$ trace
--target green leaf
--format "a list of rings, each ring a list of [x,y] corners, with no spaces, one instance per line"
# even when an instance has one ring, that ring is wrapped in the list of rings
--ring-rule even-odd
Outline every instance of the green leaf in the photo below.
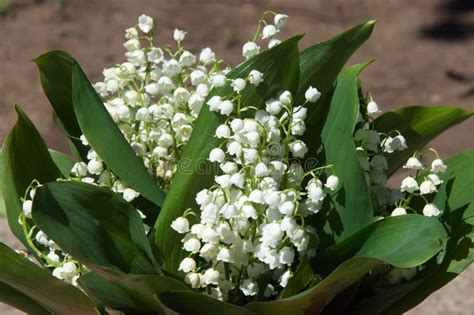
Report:
[[[95,265],[107,267],[127,273],[137,273],[152,274],[157,272],[154,259],[144,229],[142,221],[137,211],[119,195],[109,189],[88,184],[73,182],[53,182],[38,188],[33,201],[33,219],[38,227],[56,242],[58,246],[93,270]]]
[[[309,156],[313,156],[320,144],[321,139],[316,135],[320,135],[327,115],[331,99],[334,82],[345,64],[353,54],[370,36],[375,25],[375,21],[368,21],[350,29],[329,40],[311,46],[302,51],[300,55],[300,85],[295,100],[295,104],[301,104],[305,100],[304,96],[305,92],[309,86],[316,87],[323,94],[316,104],[312,104],[308,106],[308,117],[306,121],[307,130],[304,136],[304,141],[310,150]]]
[[[161,255],[166,254],[162,267],[170,272],[176,273],[177,268],[183,254],[181,242],[181,236],[170,228],[171,222],[183,213],[186,209],[196,207],[194,200],[195,194],[202,189],[211,185],[214,175],[212,166],[208,164],[207,159],[211,149],[218,146],[221,141],[214,136],[215,130],[222,121],[222,117],[209,111],[207,104],[202,109],[195,123],[191,137],[186,147],[177,172],[155,226],[155,233],[154,238],[156,249]],[[268,98],[283,90],[289,90],[293,93],[297,90],[299,74],[297,45],[301,36],[297,36],[255,57],[235,68],[227,74],[228,78],[245,78],[251,70],[257,69],[264,74],[264,82],[257,87],[247,86],[242,95],[242,109],[249,105],[261,108]],[[216,95],[226,96],[232,93],[232,89],[228,83],[225,87],[213,89],[207,99]]]
[[[7,304],[29,314],[49,315],[50,313],[40,305],[22,293],[4,283],[0,282],[0,302]]]
[[[132,188],[139,192],[145,197],[160,207],[163,203],[165,196],[146,169],[142,161],[136,154],[122,134],[120,130],[109,114],[104,105],[82,70],[79,65],[75,62],[72,72],[72,95],[74,108],[79,125],[83,133],[92,147],[112,171]]]
[[[127,308],[131,307],[135,310],[147,312],[152,312],[156,314],[166,314],[170,312],[161,300],[160,295],[166,292],[174,290],[187,290],[186,285],[175,279],[159,275],[147,275],[125,274],[106,267],[94,266],[94,269],[100,277],[104,278],[107,282],[98,282],[96,277],[93,289],[97,295],[97,290],[108,290],[99,294],[103,301],[112,304],[106,304],[114,307]],[[90,283],[90,279],[86,278],[85,284]],[[125,300],[118,301],[121,297]]]
[[[245,308],[223,302],[209,296],[191,291],[169,291],[158,296],[166,306],[181,314],[193,315],[210,314],[243,315],[250,315],[255,313]]]
[[[1,178],[3,178],[3,163],[1,163],[2,159],[2,154],[0,150],[0,218],[5,216],[6,215],[6,211],[5,202],[3,197],[2,182]]]
[[[47,271],[41,268],[5,245],[0,243],[0,281],[32,300],[48,311],[54,314],[97,314],[95,307],[88,297],[85,296],[80,290],[65,282],[55,278]]]
[[[329,248],[314,259],[311,263],[316,272],[324,276],[323,280],[316,285],[292,297],[269,302],[254,302],[245,306],[250,309],[263,314],[317,314],[339,293],[362,277],[373,268],[380,264],[387,263],[400,268],[414,267],[427,261],[442,249],[447,238],[446,229],[434,218],[430,218],[417,215],[408,215],[397,217],[392,217],[376,221],[345,240]],[[332,269],[336,264],[338,268]]]
[[[49,148],[49,152],[50,154],[52,159],[57,166],[60,170],[63,176],[63,177],[67,178],[70,176],[71,170],[76,162],[78,161],[73,158],[61,152],[50,149]]]
[[[474,260],[474,195],[472,194],[474,187],[474,150],[470,150],[450,158],[445,161],[448,167],[447,173],[443,179],[446,185],[448,198],[445,210],[450,210],[450,215],[451,235],[446,247],[446,251],[443,259],[441,263],[432,267],[430,271],[420,282],[417,286],[410,291],[398,296],[398,301],[394,301],[387,311],[392,314],[404,312],[414,307],[420,303],[433,292],[439,289],[455,278],[470,265]]]
[[[87,155],[87,149],[82,144],[79,138],[82,134],[81,130],[77,121],[73,106],[72,97],[72,86],[71,81],[72,69],[75,62],[74,58],[66,52],[56,50],[45,53],[32,61],[38,66],[40,74],[40,78],[43,89],[53,108],[53,119],[56,124],[63,133],[68,136],[72,144],[84,159]]]
[[[460,123],[474,114],[474,112],[460,108],[443,106],[432,107],[424,106],[411,106],[399,108],[383,114],[375,120],[375,129],[384,133],[388,133],[394,130],[398,130],[406,138],[408,149],[401,151],[397,151],[390,154],[386,154],[389,168],[387,172],[387,176],[394,174],[406,161],[414,152],[427,144],[433,139],[444,131],[455,125]]]
[[[326,243],[337,242],[354,233],[369,223],[373,216],[370,191],[357,155],[353,135],[359,111],[359,100],[357,92],[357,82],[359,73],[369,64],[365,63],[347,68],[339,75],[331,102],[326,122],[323,128],[321,136],[326,158],[326,164],[332,164],[335,172],[340,181],[340,188],[332,201],[333,207],[327,214],[322,212],[319,216],[327,215],[319,222],[326,222],[325,232],[327,236],[321,237],[321,241]]]
[[[23,233],[21,225],[18,222],[19,215],[23,212],[20,198],[24,196],[26,190],[35,179],[42,183],[54,181],[61,176],[61,172],[56,166],[50,155],[46,146],[40,135],[32,123],[20,108],[16,107],[18,118],[15,125],[7,137],[3,145],[1,160],[2,167],[1,186],[5,204],[7,211],[8,222],[13,233],[25,246],[28,246]]]

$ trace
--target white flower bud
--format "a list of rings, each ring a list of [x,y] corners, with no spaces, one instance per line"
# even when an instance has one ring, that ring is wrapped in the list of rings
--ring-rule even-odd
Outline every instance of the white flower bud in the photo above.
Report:
[[[247,59],[249,59],[259,54],[260,52],[260,48],[255,42],[251,42],[249,41],[243,45],[242,52],[243,57],[244,57]]]
[[[278,33],[278,29],[273,25],[267,25],[263,28],[262,33],[262,39],[268,39],[272,37]]]
[[[87,164],[86,164],[83,162],[76,162],[71,170],[71,173],[78,177],[83,177],[87,175]]]
[[[164,57],[163,51],[161,48],[153,47],[148,51],[147,56],[149,61],[154,63],[157,64],[163,61],[163,57]]]
[[[280,94],[279,99],[282,104],[286,105],[290,105],[292,101],[293,98],[292,97],[291,92],[287,91],[284,91],[284,92]]]
[[[274,99],[270,99],[266,101],[266,111],[271,115],[277,115],[281,112],[282,108],[282,102],[279,100]]]
[[[225,100],[219,104],[219,110],[220,114],[228,116],[232,113],[233,109],[233,103],[229,100]]]
[[[308,148],[307,148],[305,143],[299,140],[297,140],[289,144],[289,148],[291,152],[293,155],[294,156],[298,158],[304,158],[305,154],[308,152]]]
[[[242,212],[243,212],[245,217],[248,219],[248,218],[257,219],[258,217],[256,210],[251,204],[246,204],[242,206]]]
[[[219,283],[219,278],[220,276],[219,271],[212,268],[208,268],[204,273],[202,278],[206,284],[206,285],[215,284],[213,285],[218,285]]]
[[[281,213],[285,215],[289,215],[293,214],[294,208],[295,210],[295,206],[293,202],[293,201],[286,201],[282,203],[278,208],[280,212]]]
[[[210,79],[211,84],[216,87],[221,87],[225,85],[226,81],[226,79],[225,75],[221,74],[214,74],[216,75],[212,75]]]
[[[233,263],[234,261],[234,255],[232,251],[225,247],[222,247],[217,254],[216,259],[216,260],[225,262],[229,263]]]
[[[406,209],[399,207],[396,208],[392,211],[391,216],[395,216],[406,215],[407,213]]]
[[[281,264],[284,264],[290,266],[292,265],[294,261],[295,253],[293,249],[287,246],[286,246],[282,248],[279,253],[279,259]]]
[[[183,259],[180,264],[178,270],[188,273],[194,271],[196,268],[196,263],[193,258],[187,257]]]
[[[263,82],[263,75],[260,71],[256,70],[252,70],[249,74],[249,76],[248,78],[250,83],[255,86],[259,86],[259,84]]]
[[[231,84],[235,92],[239,93],[244,89],[246,85],[246,81],[245,80],[241,78],[236,78],[238,79],[233,80]]]
[[[223,125],[218,126],[217,130],[216,128],[216,133],[215,133],[217,138],[224,138],[226,139],[230,137],[231,133],[231,132],[230,128],[226,125],[223,124]]]
[[[190,67],[195,64],[196,60],[196,58],[192,53],[188,51],[184,51],[181,55],[179,59],[180,64],[184,67]]]
[[[187,32],[178,29],[174,29],[173,36],[173,37],[176,42],[180,42],[183,41]]]
[[[173,221],[171,225],[172,229],[181,234],[183,234],[189,231],[189,222],[186,218],[182,217],[179,217]]]
[[[201,51],[200,56],[199,58],[202,63],[207,64],[208,64],[215,61],[215,54],[209,47],[205,48]]]
[[[268,47],[270,49],[280,44],[281,44],[281,40],[280,39],[272,38],[269,40]]]
[[[367,105],[367,113],[370,115],[376,114],[382,112],[380,111],[378,106],[374,101],[370,101]]]
[[[103,170],[103,163],[100,161],[93,159],[88,162],[87,169],[89,173],[95,175],[99,175]]]
[[[195,238],[191,238],[187,240],[186,240],[183,245],[183,249],[187,251],[193,253],[198,253],[201,247],[201,244],[199,240]]]
[[[153,28],[153,20],[151,17],[144,15],[140,15],[138,21],[138,26],[142,32],[146,33],[150,32]]]
[[[320,98],[321,94],[317,89],[317,88],[311,86],[306,90],[305,95],[305,97],[307,101],[313,103],[317,101]]]
[[[423,169],[423,165],[422,164],[416,157],[410,157],[407,161],[403,168],[408,169],[417,170],[421,170]]]
[[[218,252],[218,249],[216,245],[210,243],[206,243],[201,249],[200,252],[200,256],[205,259],[208,260],[214,259],[216,256]]]
[[[243,281],[240,286],[240,290],[242,291],[245,296],[253,296],[257,295],[259,290],[257,282],[256,282],[250,278],[248,278]]]
[[[435,174],[439,173],[443,173],[446,172],[447,168],[447,167],[441,159],[434,159],[431,165],[431,172],[435,173]]]
[[[129,51],[139,50],[141,48],[140,41],[137,39],[130,39],[124,43],[124,47]]]
[[[442,181],[436,174],[430,174],[426,177],[432,182],[433,182],[433,184],[437,186],[443,183],[443,179]]]
[[[441,213],[437,206],[436,205],[432,203],[429,203],[425,205],[423,209],[423,215],[430,217],[433,216],[437,216]]]
[[[332,191],[334,191],[338,188],[339,184],[339,179],[338,177],[334,175],[330,175],[327,179],[326,182],[324,186],[328,188]]]
[[[128,202],[130,202],[137,198],[140,194],[134,190],[130,188],[126,188],[123,193],[123,198]]]
[[[212,149],[209,155],[209,161],[212,162],[219,162],[219,163],[223,162],[225,158],[225,154],[223,150],[219,148],[216,148]]]
[[[402,181],[401,186],[401,191],[404,192],[413,193],[419,189],[419,187],[417,181],[412,177],[408,176]]]
[[[426,180],[421,183],[419,189],[420,187],[420,194],[429,194],[433,193],[437,191],[435,184],[430,180]]]
[[[287,23],[289,18],[287,15],[283,14],[276,14],[274,18],[274,21],[275,25],[278,29],[282,29]]]
[[[200,279],[199,274],[192,272],[191,273],[187,273],[184,280],[186,281],[184,282],[188,284],[193,288],[198,288],[200,285]]]

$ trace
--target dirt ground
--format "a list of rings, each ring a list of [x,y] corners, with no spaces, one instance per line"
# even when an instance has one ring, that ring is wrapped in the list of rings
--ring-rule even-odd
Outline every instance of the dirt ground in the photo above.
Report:
[[[326,39],[357,23],[371,19],[378,21],[372,38],[350,62],[354,63],[376,58],[377,62],[371,65],[362,76],[366,89],[370,90],[383,110],[405,105],[454,105],[474,109],[474,0],[450,0],[370,0],[273,0],[261,1],[239,0],[216,1],[206,0],[167,0],[118,1],[108,0],[10,0],[10,4],[0,15],[0,141],[14,124],[15,116],[12,105],[16,102],[27,112],[41,132],[50,147],[66,151],[65,141],[52,124],[47,98],[42,93],[36,68],[30,60],[44,52],[54,49],[66,50],[75,56],[93,81],[100,79],[102,69],[123,60],[123,30],[136,23],[138,15],[144,13],[157,19],[159,39],[164,43],[170,43],[172,30],[176,27],[189,31],[184,45],[193,52],[210,45],[219,56],[233,63],[240,62],[241,44],[254,34],[257,20],[265,9],[283,12],[290,16],[290,22],[282,37],[305,32],[301,47]],[[472,268],[451,284],[433,295],[410,314],[474,314],[474,301],[471,295],[474,288],[474,269]],[[445,157],[474,147],[474,118],[440,136],[432,145]],[[0,222],[0,240],[12,243],[4,222]],[[0,314],[15,314],[11,310],[0,305]]]

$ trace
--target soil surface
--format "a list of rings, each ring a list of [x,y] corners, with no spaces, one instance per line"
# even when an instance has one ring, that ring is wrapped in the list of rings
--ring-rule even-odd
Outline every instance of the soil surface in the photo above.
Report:
[[[189,31],[184,44],[189,50],[197,51],[206,46],[213,48],[218,56],[234,64],[240,62],[241,45],[254,34],[257,21],[264,10],[282,12],[290,15],[290,24],[280,37],[284,38],[299,33],[306,33],[301,43],[302,48],[335,35],[349,27],[367,20],[376,19],[377,24],[371,40],[349,62],[354,63],[377,59],[362,75],[365,88],[372,92],[377,103],[385,110],[407,105],[456,105],[474,110],[474,1],[396,0],[294,0],[290,1],[278,0],[257,1],[233,0],[220,1],[200,0],[191,1],[133,0],[122,1],[104,0],[11,0],[6,9],[1,9],[4,0],[0,0],[0,32],[2,39],[0,51],[0,138],[1,142],[16,120],[12,104],[19,104],[32,119],[51,148],[67,151],[65,140],[52,123],[48,101],[42,92],[36,67],[30,60],[49,50],[60,49],[70,52],[81,64],[92,81],[100,80],[102,68],[124,61],[123,35],[126,28],[135,24],[138,16],[143,13],[156,18],[158,26],[157,35],[163,43],[171,43],[171,31],[176,27]],[[474,288],[474,269],[472,268],[409,313],[414,314],[473,314],[474,302],[471,295]],[[474,147],[474,118],[442,134],[431,144],[445,157]],[[0,220],[0,241],[12,244],[5,222]],[[16,314],[10,308],[0,305],[0,314]]]

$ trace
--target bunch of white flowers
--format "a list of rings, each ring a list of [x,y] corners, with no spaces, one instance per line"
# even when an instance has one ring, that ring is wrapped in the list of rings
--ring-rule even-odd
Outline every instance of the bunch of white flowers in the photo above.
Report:
[[[187,33],[176,28],[172,34],[177,46],[176,52],[167,47],[162,48],[155,46],[153,34],[154,22],[152,18],[142,15],[137,26],[127,29],[125,36],[127,40],[124,44],[127,61],[114,67],[103,70],[104,81],[94,84],[95,88],[102,98],[108,111],[138,156],[142,158],[145,165],[162,189],[166,190],[176,170],[177,163],[193,129],[193,122],[197,117],[207,95],[213,87],[225,85],[226,80],[223,69],[221,69],[222,61],[217,59],[214,52],[209,48],[204,48],[198,57],[183,48],[182,43]],[[99,175],[102,171],[99,157],[92,155],[93,165],[87,168]]]
[[[389,133],[395,137],[389,135],[383,134],[375,130],[373,120],[375,115],[382,111],[369,94],[370,101],[368,103],[364,113],[359,113],[359,118],[358,125],[360,128],[355,131],[354,136],[355,142],[357,146],[356,149],[361,166],[365,172],[367,181],[378,205],[379,209],[391,205],[396,202],[401,198],[401,194],[399,190],[386,188],[387,178],[386,172],[388,168],[388,163],[384,153],[391,153],[407,149],[406,140],[400,132],[395,130]]]
[[[408,159],[403,168],[410,170],[415,173],[412,174],[403,179],[401,183],[400,189],[404,194],[404,198],[398,203],[397,208],[392,211],[392,216],[407,214],[407,210],[413,210],[409,205],[414,196],[420,196],[426,203],[422,211],[423,215],[428,216],[437,216],[441,214],[441,210],[433,203],[426,198],[438,191],[437,187],[443,183],[438,174],[443,173],[447,171],[447,167],[439,157],[438,153],[434,149],[430,148],[429,150],[434,153],[436,158],[431,162],[431,167],[423,164],[417,156],[417,153]]]
[[[179,233],[184,234],[182,241],[184,250],[190,255],[183,259],[179,267],[186,275],[184,280],[194,288],[205,288],[213,297],[223,300],[238,296],[238,289],[246,296],[259,295],[268,298],[284,288],[292,276],[295,263],[305,255],[314,256],[316,245],[316,230],[304,223],[306,217],[319,211],[327,194],[336,190],[339,184],[337,176],[320,174],[327,166],[305,172],[297,159],[303,158],[308,150],[304,142],[297,138],[304,134],[307,109],[303,107],[309,102],[315,102],[319,96],[317,89],[310,87],[306,95],[307,101],[300,106],[294,106],[292,94],[286,90],[276,98],[267,100],[265,110],[257,110],[252,118],[243,118],[241,113],[255,108],[240,108],[240,97],[247,84],[252,84],[252,78],[259,70],[253,70],[248,78],[239,78],[231,81],[236,95],[225,99],[219,96],[212,97],[208,102],[210,110],[229,117],[216,130],[215,136],[223,140],[219,147],[212,149],[209,155],[209,161],[219,163],[222,173],[215,177],[214,185],[199,192],[195,199],[201,211],[197,213],[190,208],[170,226]],[[189,219],[199,218],[199,222],[190,226]],[[324,185],[320,179],[319,174],[327,179]]]
[[[198,57],[183,48],[181,44],[187,32],[175,29],[173,35],[178,47],[174,52],[169,47],[161,48],[154,45],[153,29],[155,24],[151,17],[141,15],[136,26],[126,30],[125,54],[127,61],[112,68],[108,68],[103,71],[104,81],[96,83],[94,87],[104,102],[105,106],[125,137],[156,181],[160,188],[166,191],[175,172],[180,155],[191,134],[194,121],[197,117],[207,95],[214,86],[223,86],[227,80],[221,68],[222,61],[217,59],[211,48],[204,48]],[[54,268],[53,276],[77,285],[77,279],[86,268],[63,251],[41,231],[34,233],[38,227],[30,227],[25,218],[31,219],[31,210],[35,187],[41,184],[34,181],[22,200],[23,213],[19,220],[25,231],[25,235],[40,258],[44,260],[46,266]],[[131,202],[139,197],[139,193],[130,188],[110,171],[100,157],[90,146],[86,138],[81,136],[82,144],[88,148],[87,161],[75,163],[67,180],[78,181],[107,187],[120,194],[126,201]],[[141,217],[145,218],[142,212],[137,209]]]
[[[289,17],[284,14],[280,14],[270,11],[266,11],[263,15],[259,22],[258,28],[252,40],[248,41],[243,45],[242,50],[242,54],[247,60],[257,55],[261,52],[261,48],[256,41],[259,39],[268,40],[267,47],[271,48],[281,43],[281,40],[276,38],[276,34],[280,33],[280,30],[284,28],[288,22]],[[264,18],[268,16],[273,16],[273,24],[269,24]]]

